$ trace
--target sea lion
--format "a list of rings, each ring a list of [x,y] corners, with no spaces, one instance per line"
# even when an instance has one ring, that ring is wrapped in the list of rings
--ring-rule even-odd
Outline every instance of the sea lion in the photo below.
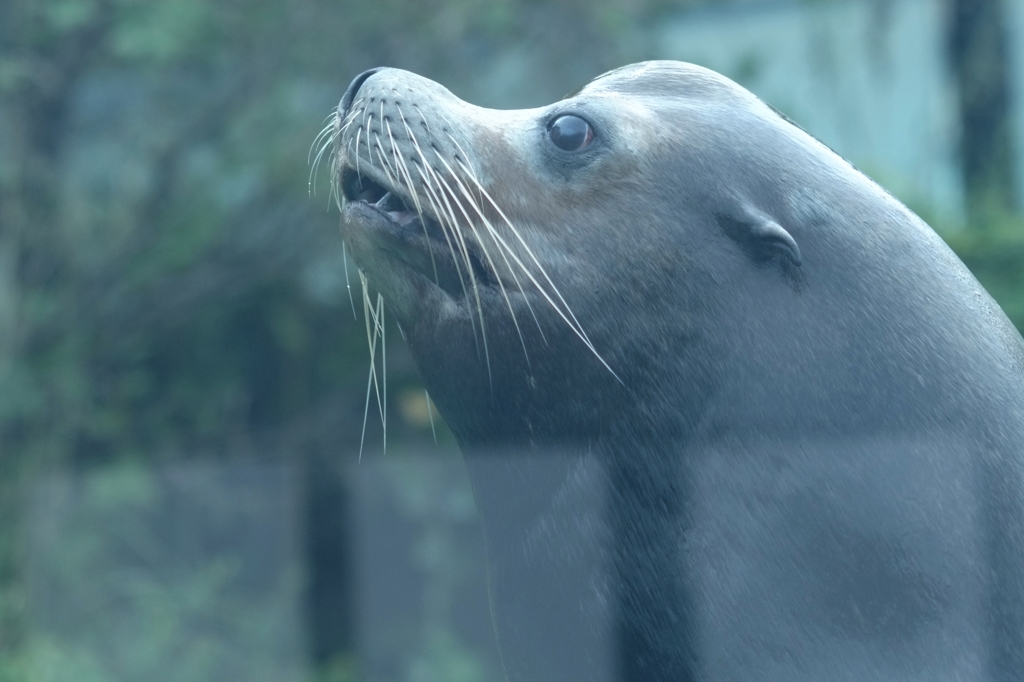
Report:
[[[550,107],[498,112],[468,105],[434,82],[398,69],[377,69],[357,76],[340,103],[331,133],[336,186],[345,200],[341,228],[351,254],[400,326],[432,396],[464,452],[486,537],[494,621],[507,678],[512,681],[907,681],[1024,680],[1024,342],[997,306],[939,237],[908,209],[838,156],[736,83],[698,66],[662,60],[613,70]]]

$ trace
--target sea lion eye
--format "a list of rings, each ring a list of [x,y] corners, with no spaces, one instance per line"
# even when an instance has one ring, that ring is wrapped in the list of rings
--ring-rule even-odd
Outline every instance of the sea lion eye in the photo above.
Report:
[[[563,115],[553,121],[550,125],[548,131],[552,142],[562,150],[571,152],[580,150],[590,144],[594,136],[593,131],[589,124],[581,118],[573,115]]]

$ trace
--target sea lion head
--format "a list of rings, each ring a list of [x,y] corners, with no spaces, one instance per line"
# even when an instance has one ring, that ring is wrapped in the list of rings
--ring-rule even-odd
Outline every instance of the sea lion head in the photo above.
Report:
[[[401,327],[433,398],[463,444],[491,441],[584,441],[618,423],[633,431],[655,424],[662,434],[696,421],[726,347],[735,344],[735,325],[721,325],[720,317],[742,315],[734,301],[739,286],[750,306],[775,305],[769,298],[795,296],[801,288],[803,254],[796,237],[814,208],[813,187],[836,178],[835,163],[816,160],[831,153],[734,82],[704,68],[676,62],[647,62],[612,71],[550,106],[509,112],[469,105],[435,82],[405,71],[387,68],[364,73],[353,82],[338,108],[333,130],[335,179],[345,200],[341,230],[356,262]],[[759,332],[753,343],[774,343],[767,322]]]

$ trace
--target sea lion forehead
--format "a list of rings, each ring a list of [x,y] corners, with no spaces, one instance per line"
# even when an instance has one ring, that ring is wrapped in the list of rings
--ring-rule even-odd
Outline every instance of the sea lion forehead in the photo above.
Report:
[[[689,63],[662,60],[642,62],[615,69],[597,77],[579,91],[578,95],[617,96],[628,97],[655,98],[660,101],[676,99],[746,99],[752,96],[731,80],[711,70]]]

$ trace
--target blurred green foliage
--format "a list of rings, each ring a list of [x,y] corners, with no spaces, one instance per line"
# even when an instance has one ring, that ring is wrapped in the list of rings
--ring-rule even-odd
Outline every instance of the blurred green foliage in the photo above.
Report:
[[[33,538],[30,555],[33,631],[27,642],[35,679],[47,682],[86,680],[93,682],[148,680],[156,682],[188,682],[236,679],[282,682],[304,679],[301,617],[296,596],[301,589],[299,558],[283,519],[296,512],[282,505],[281,489],[295,484],[281,466],[164,470],[159,474],[138,464],[128,464],[78,477],[65,476],[48,479],[36,489],[29,519]],[[255,555],[264,559],[257,568],[243,563]],[[255,507],[246,501],[255,496],[261,501]]]
[[[991,214],[980,224],[973,225],[971,229],[947,230],[942,233],[947,242],[1002,308],[1018,330],[1024,331],[1024,217],[1012,214]]]

